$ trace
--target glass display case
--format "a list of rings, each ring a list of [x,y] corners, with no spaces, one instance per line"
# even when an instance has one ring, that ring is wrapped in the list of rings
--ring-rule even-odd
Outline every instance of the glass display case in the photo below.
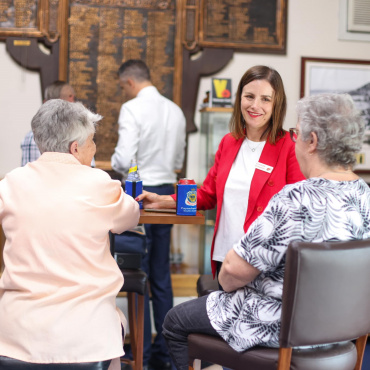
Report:
[[[234,108],[209,107],[201,109],[200,140],[200,168],[199,177],[203,180],[214,163],[216,153],[220,142],[224,135],[229,132],[229,122]],[[211,272],[210,253],[216,216],[216,207],[215,209],[206,211],[205,214],[205,225],[201,227],[199,251],[199,272],[202,274],[210,274]]]

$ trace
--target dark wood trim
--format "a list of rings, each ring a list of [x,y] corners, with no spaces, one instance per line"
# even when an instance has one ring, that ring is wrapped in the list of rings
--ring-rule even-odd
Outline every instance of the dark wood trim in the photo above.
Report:
[[[197,128],[194,122],[194,116],[196,109],[196,105],[200,79],[203,76],[208,76],[217,72],[227,65],[228,62],[232,59],[234,51],[233,49],[217,49],[205,48],[200,52],[200,56],[196,59],[192,58],[193,53],[183,48],[183,65],[182,88],[182,100],[181,104],[187,123],[187,133],[196,132]]]
[[[140,218],[139,223],[148,224],[196,224],[200,225],[204,224],[205,220],[204,215],[197,211],[195,216],[184,216],[176,215],[176,213],[171,213],[151,212],[143,210],[140,210]]]
[[[279,354],[278,365],[277,370],[289,370],[290,368],[291,359],[292,355],[292,348],[281,348],[283,347],[279,348]]]
[[[183,69],[182,50],[181,35],[183,22],[182,19],[182,2],[185,0],[176,0],[176,29],[174,51],[175,51],[174,60],[174,65],[173,88],[173,100],[177,105],[181,106],[182,92],[182,77]]]
[[[367,342],[368,335],[363,335],[365,336],[359,337],[356,341],[357,359],[356,365],[354,370],[361,370],[362,366],[365,349]]]
[[[42,100],[44,97],[44,92],[46,87],[58,79],[59,44],[59,41],[52,44],[48,43],[46,39],[8,37],[6,40],[6,50],[17,64],[30,70],[39,71],[41,83],[41,90]],[[50,54],[48,55],[41,51],[38,44],[39,41],[43,42],[46,46],[50,48]]]
[[[305,57],[301,57],[301,70],[300,91],[300,98],[304,97],[305,85],[305,80],[306,66],[307,62],[329,63],[348,64],[369,65],[370,67],[370,60],[366,60],[344,59],[327,58]]]
[[[69,9],[69,0],[59,0],[58,19],[58,28],[60,36],[59,47],[59,62],[58,79],[64,81],[68,81],[68,51],[69,29],[68,25]]]

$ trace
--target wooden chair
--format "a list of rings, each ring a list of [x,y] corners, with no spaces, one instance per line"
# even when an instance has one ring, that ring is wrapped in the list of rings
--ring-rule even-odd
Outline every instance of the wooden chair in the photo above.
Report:
[[[361,370],[362,362],[368,334],[370,329],[370,240],[358,240],[360,241],[312,243],[292,242],[287,250],[282,302],[282,309],[280,339],[280,348],[255,347],[240,353],[235,351],[221,338],[198,334],[192,334],[188,336],[189,352],[189,369],[200,369],[200,360],[218,364],[234,370],[256,369],[261,370],[269,370],[273,369],[284,370],[290,369],[299,370]],[[327,345],[314,348],[311,346],[328,344]]]
[[[121,362],[130,364],[133,370],[142,370],[143,366],[144,324],[144,297],[148,288],[148,281],[146,273],[140,269],[136,268],[133,269],[129,268],[121,268],[124,279],[124,283],[120,292],[127,293],[128,309],[128,319],[130,334],[130,342],[133,359],[125,358],[121,358]],[[115,234],[109,232],[111,254],[115,257],[115,252],[116,248],[115,244]]]
[[[141,269],[123,269],[122,271],[124,278],[124,284],[120,292],[126,292],[128,300],[128,318],[130,334],[130,343],[133,356],[133,361],[126,358],[122,358],[121,361],[130,364],[134,370],[142,370],[143,366],[143,350],[144,328],[144,298],[147,288],[147,275]]]

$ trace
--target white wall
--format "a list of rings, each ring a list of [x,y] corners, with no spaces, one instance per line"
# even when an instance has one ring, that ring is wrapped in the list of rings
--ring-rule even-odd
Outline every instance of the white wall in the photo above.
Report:
[[[245,71],[250,67],[257,64],[266,64],[278,70],[282,77],[284,82],[288,100],[288,108],[285,129],[296,125],[295,104],[299,98],[300,78],[300,62],[302,56],[330,58],[370,60],[370,42],[342,41],[338,39],[339,6],[340,0],[290,0],[288,6],[288,22],[287,55],[254,54],[237,52],[231,62],[221,71],[212,77],[223,77],[232,78],[233,90],[235,91],[240,78]],[[30,128],[30,122],[41,103],[39,75],[35,72],[25,71],[12,61],[6,52],[4,43],[0,43],[0,110],[1,114],[0,131],[0,179],[6,173],[20,164],[21,154],[19,146],[23,137]],[[199,181],[204,180],[198,178],[198,158],[199,134],[190,134],[189,143],[189,155],[187,175]],[[198,97],[198,107],[211,86],[211,77],[201,79]],[[199,128],[200,114],[196,112],[195,121]]]
[[[39,73],[26,70],[14,62],[6,51],[4,42],[0,42],[0,110],[1,114],[0,127],[0,179],[8,172],[21,164],[21,153],[20,144],[24,136],[31,128],[31,119],[37,111],[41,104],[42,100]]]

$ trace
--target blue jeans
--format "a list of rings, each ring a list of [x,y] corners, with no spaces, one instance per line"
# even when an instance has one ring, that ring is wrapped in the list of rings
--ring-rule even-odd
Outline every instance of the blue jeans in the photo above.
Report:
[[[211,324],[206,311],[206,304],[207,296],[202,297],[185,302],[176,306],[168,312],[163,325],[163,336],[164,336],[168,346],[172,360],[178,370],[188,370],[188,347],[187,338],[190,333],[201,333],[219,337],[219,335]]]
[[[163,225],[147,224],[145,228],[147,236],[147,246],[148,252],[143,259],[142,268],[148,275],[152,300],[154,324],[157,334],[152,345],[151,321],[150,312],[149,297],[148,293],[145,297],[144,338],[144,357],[143,364],[147,365],[150,359],[155,362],[163,363],[170,362],[170,357],[162,333],[162,327],[166,314],[173,306],[173,298],[170,268],[170,238],[172,225]],[[144,186],[144,190],[162,195],[170,195],[174,193],[174,188],[172,184],[159,186]]]

